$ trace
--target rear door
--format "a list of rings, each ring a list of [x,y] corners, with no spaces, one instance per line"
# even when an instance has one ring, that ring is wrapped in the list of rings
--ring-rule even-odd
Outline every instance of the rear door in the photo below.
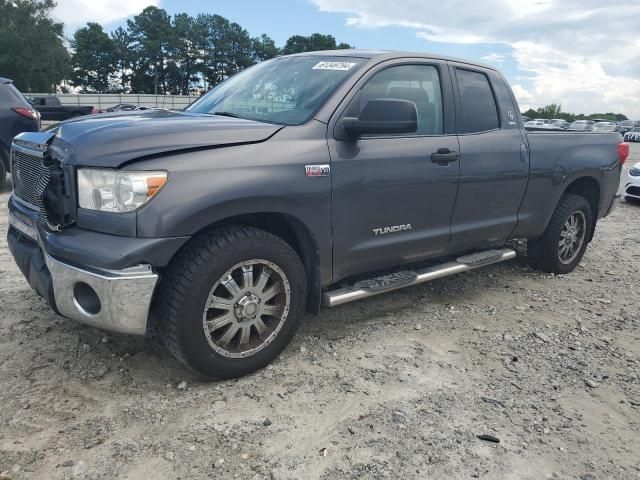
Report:
[[[528,179],[528,155],[526,142],[519,124],[517,107],[502,77],[493,70],[477,68],[462,64],[451,63],[450,67],[455,89],[457,114],[457,129],[460,146],[460,182],[456,202],[451,221],[452,236],[448,251],[453,252],[499,244],[505,240],[513,230],[518,220],[518,210],[522,200]]]
[[[386,62],[370,70],[354,87],[330,122],[328,139],[330,152],[333,199],[332,208],[334,279],[440,255],[446,250],[450,235],[449,224],[457,190],[459,164],[457,160],[458,144],[454,129],[453,93],[446,62],[408,59]],[[340,119],[345,116],[357,116],[369,99],[394,98],[415,102],[418,115],[418,129],[415,133],[398,135],[368,135],[350,139],[341,128]],[[431,156],[438,152],[452,152],[453,161],[434,163]]]

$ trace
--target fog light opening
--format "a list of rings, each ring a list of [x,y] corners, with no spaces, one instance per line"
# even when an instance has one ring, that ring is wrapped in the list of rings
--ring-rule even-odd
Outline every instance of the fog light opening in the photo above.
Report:
[[[79,282],[74,285],[73,292],[74,297],[73,300],[74,304],[79,311],[85,315],[94,316],[100,313],[101,307],[101,303],[97,294],[93,288],[84,282]]]

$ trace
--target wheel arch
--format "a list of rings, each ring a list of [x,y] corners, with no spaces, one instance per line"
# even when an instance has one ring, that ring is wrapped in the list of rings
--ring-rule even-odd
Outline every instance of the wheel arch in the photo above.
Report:
[[[317,240],[309,228],[299,219],[289,214],[278,212],[265,211],[261,212],[241,214],[224,218],[202,228],[196,235],[199,235],[222,226],[235,225],[249,226],[261,229],[279,237],[291,246],[301,259],[307,275],[307,295],[306,310],[316,315],[320,310],[321,298],[321,277],[320,254]]]
[[[592,240],[599,214],[599,208],[601,201],[601,187],[599,182],[595,178],[588,176],[584,176],[573,180],[568,184],[563,193],[564,194],[572,194],[581,196],[587,200],[591,208],[593,220],[593,227],[589,233],[588,242]]]

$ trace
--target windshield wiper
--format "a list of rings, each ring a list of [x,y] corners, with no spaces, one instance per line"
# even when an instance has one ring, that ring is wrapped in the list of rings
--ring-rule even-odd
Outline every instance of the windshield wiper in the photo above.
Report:
[[[226,111],[217,111],[213,112],[213,115],[230,117],[233,118],[245,119],[245,117],[243,117],[234,113]]]

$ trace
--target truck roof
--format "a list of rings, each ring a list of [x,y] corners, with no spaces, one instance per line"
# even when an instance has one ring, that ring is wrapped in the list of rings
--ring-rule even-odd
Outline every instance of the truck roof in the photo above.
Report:
[[[1,77],[0,78],[0,84],[5,84],[12,83],[12,80],[7,78]]]
[[[309,52],[305,52],[293,54],[295,56],[322,56],[345,57],[351,57],[367,59],[386,60],[401,58],[415,58],[434,59],[446,61],[451,61],[480,67],[492,70],[496,70],[496,68],[476,61],[441,55],[424,52],[398,51],[365,49],[341,49],[339,50],[329,50]]]

